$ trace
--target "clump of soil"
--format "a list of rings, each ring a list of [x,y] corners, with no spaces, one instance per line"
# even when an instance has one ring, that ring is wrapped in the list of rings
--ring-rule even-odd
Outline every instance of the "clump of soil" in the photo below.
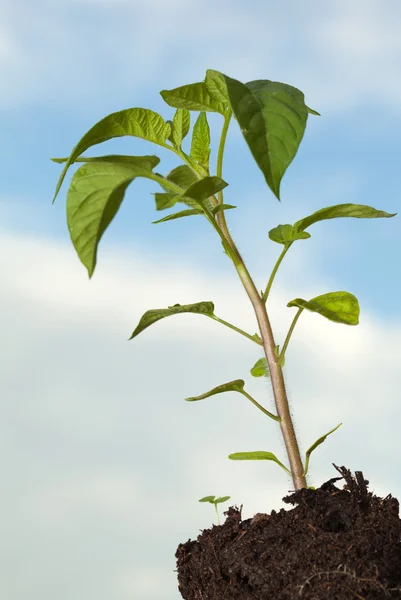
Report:
[[[399,502],[390,495],[383,499],[367,491],[367,484],[361,472],[356,472],[354,477],[345,467],[334,467],[342,474],[328,481],[317,490],[303,489],[283,498],[284,502],[296,506],[290,510],[272,511],[270,515],[257,513],[252,519],[242,520],[241,509],[232,506],[225,514],[227,518],[224,524],[203,531],[197,540],[180,544],[176,553],[179,589],[184,600],[351,600],[355,598],[361,600],[401,599],[401,521],[399,517]],[[334,483],[344,477],[345,483],[341,490]]]

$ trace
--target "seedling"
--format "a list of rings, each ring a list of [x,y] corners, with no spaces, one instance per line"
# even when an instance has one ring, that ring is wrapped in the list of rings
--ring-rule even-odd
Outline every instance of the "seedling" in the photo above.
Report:
[[[214,505],[217,517],[218,523],[220,526],[220,520],[218,511],[217,504],[227,502],[230,498],[230,496],[226,496],[217,498],[213,495],[214,496],[207,496],[199,500],[199,502],[207,502]]]
[[[269,376],[273,391],[276,413],[267,410],[244,389],[245,382],[241,379],[222,384],[205,393],[186,400],[197,401],[231,390],[240,393],[265,415],[280,425],[288,460],[288,466],[269,451],[237,452],[229,455],[230,460],[272,460],[291,476],[295,489],[306,488],[310,455],[341,423],[313,443],[302,460],[289,408],[283,371],[287,349],[296,324],[305,310],[316,313],[334,322],[355,326],[359,320],[359,303],[354,295],[344,290],[324,293],[311,299],[295,298],[286,305],[297,310],[282,346],[275,342],[267,305],[274,280],[285,256],[292,246],[311,237],[309,230],[313,225],[329,219],[344,218],[388,218],[396,215],[364,205],[346,203],[324,208],[291,224],[281,224],[271,228],[268,234],[271,241],[281,246],[281,251],[263,290],[259,291],[230,233],[226,220],[226,212],[237,207],[224,203],[224,191],[228,184],[223,178],[223,159],[228,129],[233,118],[237,121],[246,143],[273,194],[280,200],[280,181],[297,153],[309,116],[319,114],[305,104],[304,94],[292,86],[267,80],[258,80],[244,84],[217,71],[208,70],[204,81],[160,92],[166,103],[176,109],[171,121],[148,109],[132,108],[111,114],[94,125],[81,139],[67,158],[52,159],[65,165],[56,187],[56,198],[69,167],[74,163],[83,163],[74,174],[67,196],[67,221],[72,243],[91,278],[96,266],[98,245],[104,233],[118,212],[128,187],[138,176],[148,178],[161,188],[154,195],[157,212],[186,205],[186,209],[173,212],[154,222],[158,224],[189,216],[202,217],[214,229],[226,254],[233,264],[254,309],[259,331],[252,335],[216,315],[213,302],[207,301],[149,310],[142,316],[130,339],[161,319],[183,313],[191,313],[208,317],[233,330],[261,348],[264,354],[250,371],[254,377]],[[121,136],[132,136],[144,139],[176,155],[181,162],[165,176],[154,171],[160,160],[156,155],[138,156],[115,155],[92,157],[81,156],[88,149],[104,141]],[[223,119],[214,175],[210,173],[210,130],[207,118],[207,112],[219,113]],[[190,112],[199,113],[193,127],[189,152],[182,145],[191,128]]]

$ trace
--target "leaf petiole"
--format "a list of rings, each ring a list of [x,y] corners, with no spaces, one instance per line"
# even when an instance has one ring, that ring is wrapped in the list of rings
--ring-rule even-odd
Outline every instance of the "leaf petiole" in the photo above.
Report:
[[[288,332],[284,343],[282,349],[280,353],[279,360],[281,360],[284,358],[285,354],[287,348],[292,334],[296,324],[300,316],[304,309],[305,308],[299,308],[292,322]]]
[[[271,274],[266,288],[265,291],[262,296],[263,301],[266,303],[275,277],[279,267],[287,252],[291,246],[293,242],[289,242],[289,243],[285,245],[275,265]]]
[[[214,320],[239,333],[259,345],[262,345],[262,342],[258,340],[253,336],[247,333],[241,329],[224,320],[220,318],[215,315],[206,315],[208,316]]]

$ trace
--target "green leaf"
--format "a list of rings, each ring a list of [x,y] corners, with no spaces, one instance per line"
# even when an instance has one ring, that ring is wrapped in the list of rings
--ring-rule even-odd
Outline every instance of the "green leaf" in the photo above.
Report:
[[[230,498],[230,496],[224,496],[222,497],[216,498],[214,502],[215,504],[222,503],[223,503],[229,500]]]
[[[184,190],[188,188],[192,184],[199,180],[198,179],[194,172],[186,165],[180,165],[172,170],[167,176],[166,178],[180,187]]]
[[[309,108],[311,107],[306,106],[308,113],[316,116],[321,116],[321,114],[313,109]]]
[[[210,96],[217,101],[225,105],[229,105],[230,103],[225,78],[223,74],[217,71],[213,70],[207,70],[206,75],[205,82],[206,88]]]
[[[270,377],[270,373],[269,368],[267,361],[265,357],[263,357],[257,361],[254,366],[250,371],[251,375],[255,377]]]
[[[190,153],[190,157],[207,170],[209,172],[210,142],[210,130],[205,111],[201,111],[195,123],[192,136],[192,140]]]
[[[173,207],[179,199],[180,195],[176,193],[172,192],[168,192],[166,193],[155,193],[154,196],[155,196],[156,210],[162,210]]]
[[[229,185],[224,180],[216,176],[209,176],[197,181],[181,194],[181,201],[193,207],[200,207],[209,210],[213,209],[214,205],[212,201],[208,201],[209,198]]]
[[[213,315],[214,309],[214,304],[211,302],[206,301],[197,303],[185,305],[176,304],[165,309],[157,309],[147,310],[141,318],[136,328],[129,339],[131,340],[148,327],[161,319],[174,315],[184,313],[191,313],[209,316]]]
[[[181,149],[182,142],[188,133],[190,128],[190,114],[188,110],[180,108],[178,108],[174,116],[172,123],[172,129],[171,140],[173,144],[177,149]]]
[[[199,209],[187,209],[189,210],[184,210],[177,213],[171,214],[159,220],[152,223],[152,224],[156,224],[176,219],[188,216],[203,214],[203,211]]]
[[[90,162],[81,166],[73,176],[67,196],[67,222],[72,242],[81,261],[87,269],[90,277],[92,276],[96,265],[97,251],[98,245],[105,231],[115,216],[123,200],[125,192],[128,186],[135,178],[140,176],[152,179],[154,175],[151,170],[158,164],[159,160],[156,156],[144,156],[142,157],[131,157],[130,164],[124,164],[120,162]]]
[[[392,214],[364,205],[345,203],[324,208],[296,222],[293,227],[296,231],[301,232],[303,231],[311,225],[319,221],[337,218],[351,217],[356,218],[389,218],[395,216],[396,213]]]
[[[316,297],[308,301],[299,298],[295,299],[287,304],[288,307],[297,307],[318,313],[332,321],[349,325],[357,325],[359,321],[359,304],[357,299],[353,294],[343,291],[338,291],[325,294]]]
[[[207,392],[198,396],[188,398],[184,399],[189,402],[197,401],[205,399],[211,396],[225,392],[229,392],[234,391],[242,393],[245,383],[243,380],[239,379],[240,380],[235,380],[218,386]]]
[[[327,433],[322,436],[316,440],[314,444],[307,450],[306,454],[306,458],[304,471],[304,475],[305,477],[308,471],[310,456],[313,451],[321,444],[325,441],[327,437],[338,429],[342,424],[342,422],[335,427]]]
[[[276,227],[269,231],[269,238],[273,241],[277,243],[285,245],[289,244],[298,239],[307,239],[311,237],[309,233],[303,231],[299,231],[295,230],[293,226],[289,224],[281,225]]]
[[[71,164],[84,152],[91,147],[113,138],[125,136],[133,136],[145,139],[160,145],[164,145],[171,132],[171,128],[160,115],[148,109],[136,108],[133,108],[110,114],[92,127],[81,139],[72,151],[65,165],[57,184],[53,202],[55,201],[68,169]]]
[[[196,111],[202,111],[217,112],[223,114],[225,111],[225,105],[222,103],[217,101],[210,95],[204,82],[195,83],[183,86],[170,90],[164,90],[160,92],[161,96],[168,105],[172,107]]]
[[[212,209],[212,214],[215,215],[219,212],[222,211],[237,208],[236,206],[227,204],[219,204]]]
[[[294,158],[305,131],[308,113],[304,100],[304,94],[298,89],[288,85],[267,80],[252,81],[246,84],[224,75],[231,106],[249,148],[257,164],[264,174],[267,184],[279,200],[280,198],[280,182],[287,168]]]
[[[138,160],[137,162],[138,157],[130,155],[107,155],[103,156],[93,157],[88,157],[82,156],[76,159],[72,162],[77,163],[100,162],[108,162],[138,165]],[[63,158],[51,158],[52,161],[60,164],[68,161],[68,156]],[[157,165],[160,161],[157,157],[153,155],[145,158],[152,159],[156,159],[156,162],[153,166]]]
[[[289,470],[280,462],[274,454],[270,452],[260,451],[255,451],[251,452],[240,452],[228,455],[229,460],[267,460],[276,462],[279,466],[283,468],[288,474],[291,474]]]
[[[206,502],[214,504],[215,496],[213,495],[209,496],[207,496],[199,500],[199,502]]]

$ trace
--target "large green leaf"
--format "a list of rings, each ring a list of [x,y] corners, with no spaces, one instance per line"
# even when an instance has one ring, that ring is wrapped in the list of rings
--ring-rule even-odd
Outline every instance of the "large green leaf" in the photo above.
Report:
[[[342,424],[342,422],[335,427],[331,430],[316,440],[312,446],[307,450],[306,454],[306,458],[304,470],[304,476],[306,476],[308,471],[309,465],[310,456],[313,451],[321,444],[325,441],[327,437],[338,429]]]
[[[387,218],[395,216],[396,213],[392,214],[364,205],[347,203],[332,206],[321,209],[306,217],[296,222],[293,227],[295,231],[302,232],[311,225],[319,221],[337,218],[351,217],[356,218]]]
[[[286,471],[287,473],[291,475],[290,471],[279,460],[273,453],[264,451],[254,451],[250,452],[240,452],[231,454],[227,457],[231,460],[266,460],[273,461]]]
[[[72,151],[65,165],[57,184],[53,203],[56,198],[69,167],[81,154],[91,147],[113,138],[125,136],[133,136],[145,139],[154,143],[164,145],[171,132],[171,128],[160,115],[148,109],[136,108],[132,108],[110,114],[93,126],[81,139]]]
[[[304,133],[308,115],[308,111],[304,101],[304,94],[298,89],[288,85],[267,80],[252,81],[246,84],[224,75],[228,95],[232,109],[251,152],[256,162],[263,173],[267,183],[279,200],[280,194],[280,182],[287,168],[295,156]]]
[[[208,171],[209,171],[210,143],[210,130],[205,111],[201,111],[196,121],[193,130],[190,157],[194,159],[198,163]]]
[[[131,164],[138,165],[138,157],[130,155],[105,155],[103,156],[91,157],[81,156],[77,158],[72,162],[76,163],[103,162],[109,162],[127,164]],[[63,158],[52,158],[51,160],[56,163],[60,164],[64,163],[68,161],[68,156]],[[161,160],[153,155],[153,157],[157,159],[157,165]]]
[[[180,108],[178,108],[174,116],[172,123],[172,128],[171,139],[174,145],[178,149],[180,149],[183,140],[189,132],[190,126],[190,114],[188,110]]]
[[[198,396],[187,398],[184,400],[191,402],[202,400],[214,395],[226,392],[236,391],[242,393],[245,383],[243,380],[239,379],[240,380],[235,380],[218,386],[207,392]]]
[[[166,178],[180,187],[184,190],[190,187],[194,183],[198,180],[196,174],[192,171],[190,167],[186,165],[180,165],[172,170],[167,176]]]
[[[208,316],[213,315],[214,309],[214,304],[211,302],[206,301],[187,305],[176,304],[165,309],[152,309],[147,311],[141,318],[136,328],[129,339],[131,340],[148,327],[154,323],[164,318],[178,314],[185,313],[190,313],[204,315]]]
[[[297,307],[318,313],[332,321],[349,325],[357,325],[359,321],[359,304],[357,299],[353,294],[343,291],[338,291],[325,294],[316,297],[308,301],[298,298],[293,300],[286,305],[289,307]]]
[[[226,108],[224,104],[215,100],[209,93],[204,81],[192,84],[186,85],[170,90],[164,90],[160,92],[161,96],[168,105],[173,107],[196,111],[204,111],[224,113]]]
[[[293,226],[289,224],[281,225],[276,227],[269,231],[269,238],[273,241],[280,244],[287,245],[298,239],[307,239],[311,237],[308,232],[301,231],[297,231]]]
[[[87,269],[91,278],[96,265],[97,250],[101,237],[115,216],[123,200],[126,189],[135,177],[153,178],[152,169],[160,162],[156,156],[145,156],[143,157],[131,157],[130,163],[114,162],[90,162],[81,166],[73,176],[67,196],[67,222],[70,233],[71,239],[80,259]]]

